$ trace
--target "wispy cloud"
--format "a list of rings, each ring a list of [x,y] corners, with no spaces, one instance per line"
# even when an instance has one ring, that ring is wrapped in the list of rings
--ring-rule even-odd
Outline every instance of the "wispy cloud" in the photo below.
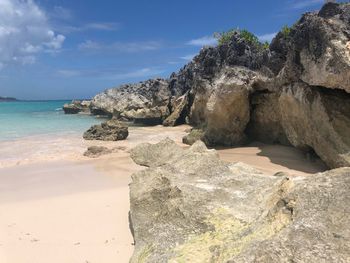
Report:
[[[59,70],[55,73],[58,73],[56,74],[62,77],[68,77],[66,78],[72,77],[76,77],[84,75],[84,71],[80,70],[76,70],[62,69],[63,70]]]
[[[200,38],[191,40],[187,42],[187,45],[198,46],[209,46],[216,45],[218,40],[211,36],[205,36]]]
[[[145,67],[147,68],[136,69],[132,71],[123,72],[119,70],[115,69],[100,69],[96,70],[82,69],[61,69],[56,71],[56,75],[60,77],[68,78],[81,77],[91,77],[104,79],[117,80],[131,80],[141,78],[153,77],[158,76],[164,73],[165,69]]]
[[[293,1],[292,5],[291,3],[291,8],[296,9],[302,9],[304,8],[313,6],[324,3],[326,1],[322,0],[295,0],[297,1]]]
[[[180,58],[180,59],[188,61],[192,60],[197,54],[191,54],[181,57]]]
[[[68,9],[61,6],[55,6],[51,12],[49,12],[49,17],[54,19],[65,20],[71,20],[73,18],[73,14],[71,10]]]
[[[159,75],[165,72],[166,71],[162,69],[152,68],[143,68],[138,70],[122,73],[120,73],[113,75],[110,76],[111,79],[122,80],[127,79],[142,78],[147,77],[151,77]]]
[[[161,48],[162,47],[162,43],[158,41],[154,41],[134,42],[123,42],[103,43],[90,40],[86,40],[86,41],[78,45],[78,48],[83,51],[91,51],[98,52],[100,51],[107,52],[105,51],[123,52],[133,53],[143,51],[148,51],[157,50]]]
[[[95,22],[93,23],[89,23],[82,25],[77,25],[59,24],[55,26],[55,29],[60,32],[66,34],[88,31],[115,31],[119,30],[121,26],[119,23],[107,22]]]
[[[264,41],[271,42],[274,37],[276,36],[277,32],[272,33],[265,34],[258,36],[258,37],[261,42],[266,42]]]

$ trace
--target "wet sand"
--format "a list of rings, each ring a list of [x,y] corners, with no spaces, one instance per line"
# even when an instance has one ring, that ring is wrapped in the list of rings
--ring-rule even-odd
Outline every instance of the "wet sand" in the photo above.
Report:
[[[0,142],[0,263],[63,263],[91,263],[128,262],[133,250],[132,239],[128,225],[129,195],[128,186],[131,174],[143,168],[133,163],[127,150],[142,142],[156,143],[167,136],[181,144],[181,139],[185,134],[186,126],[171,128],[157,127],[130,127],[130,137],[125,141],[115,142],[91,142],[82,140],[80,134],[69,134],[58,136],[33,137],[11,142]],[[325,169],[319,162],[308,161],[302,153],[290,147],[254,143],[246,147],[218,150],[222,160],[233,162],[240,161],[252,165],[268,174],[283,171],[293,175],[307,176]],[[103,145],[110,148],[122,146],[126,149],[95,159],[86,158],[82,154],[89,145]]]

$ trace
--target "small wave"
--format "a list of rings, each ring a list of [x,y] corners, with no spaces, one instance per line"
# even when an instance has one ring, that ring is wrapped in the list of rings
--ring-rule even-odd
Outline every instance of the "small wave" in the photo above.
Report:
[[[64,109],[60,108],[56,108],[55,111],[62,111]]]

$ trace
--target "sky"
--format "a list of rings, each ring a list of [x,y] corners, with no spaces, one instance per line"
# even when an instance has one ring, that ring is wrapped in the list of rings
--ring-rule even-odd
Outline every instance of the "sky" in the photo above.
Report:
[[[212,33],[225,31],[234,28],[246,29],[254,33],[263,41],[270,41],[282,26],[294,24],[303,13],[319,9],[325,0],[180,0],[174,1],[162,0],[5,0],[0,0],[0,96],[9,96],[27,100],[66,99],[77,99],[90,98],[107,88],[115,87],[124,83],[136,82],[156,77],[167,77],[173,72],[177,71],[192,59],[204,46],[217,44]]]

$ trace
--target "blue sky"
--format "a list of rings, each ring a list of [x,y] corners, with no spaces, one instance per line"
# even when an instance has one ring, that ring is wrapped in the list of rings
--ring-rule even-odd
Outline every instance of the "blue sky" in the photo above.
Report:
[[[270,39],[284,25],[292,25],[303,13],[320,8],[324,0],[253,0],[249,1],[233,0],[179,0],[175,1],[157,0],[130,0],[126,1],[114,0],[0,0],[0,96],[12,96],[22,99],[60,99],[89,98],[107,88],[130,82],[135,82],[155,77],[166,77],[186,64],[200,49],[204,45],[214,45],[212,37],[214,32],[235,28],[248,29],[264,40]]]

